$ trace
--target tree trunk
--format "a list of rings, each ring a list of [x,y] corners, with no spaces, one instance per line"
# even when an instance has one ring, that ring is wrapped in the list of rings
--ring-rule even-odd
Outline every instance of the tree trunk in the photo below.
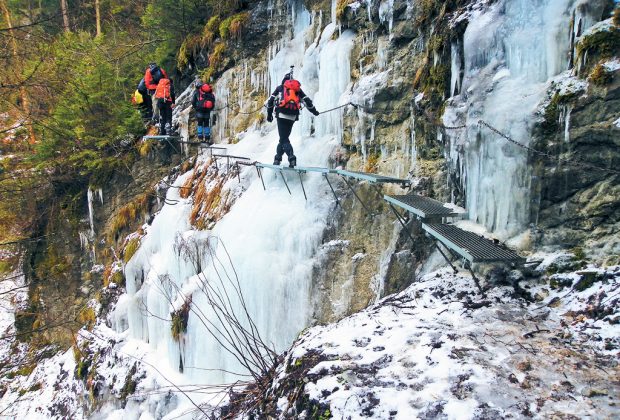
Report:
[[[95,0],[96,23],[96,35],[97,37],[101,36],[101,24],[100,5],[100,0]]]
[[[65,32],[69,32],[70,30],[68,12],[67,4],[67,0],[60,0],[61,10],[63,21],[63,27]]]
[[[36,138],[32,122],[30,102],[27,91],[21,80],[18,80],[19,84],[19,93],[21,101],[22,119],[27,120],[27,124],[29,132],[29,141],[32,145],[36,142]],[[11,51],[14,61],[13,67],[16,69],[20,68],[19,63],[19,52],[15,36],[12,25],[11,13],[7,5],[6,0],[0,0],[0,8],[4,16],[11,41]]]

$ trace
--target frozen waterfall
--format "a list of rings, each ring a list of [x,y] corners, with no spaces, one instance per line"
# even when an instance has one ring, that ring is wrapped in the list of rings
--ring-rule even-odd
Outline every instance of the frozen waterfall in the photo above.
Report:
[[[569,68],[570,30],[569,22],[575,6],[573,0],[503,0],[474,13],[463,36],[464,61],[460,59],[459,42],[453,43],[451,92],[459,94],[453,97],[444,115],[444,123],[449,126],[467,124],[468,128],[460,131],[451,131],[447,151],[447,157],[465,192],[465,203],[471,218],[504,239],[513,236],[525,229],[529,221],[531,172],[527,164],[527,155],[524,150],[507,142],[485,128],[478,127],[477,121],[482,119],[524,145],[528,145],[535,112],[546,92],[550,79]],[[463,80],[458,76],[464,71]]]
[[[205,283],[216,284],[218,278],[230,276],[238,280],[250,314],[264,340],[280,351],[286,349],[311,319],[310,292],[315,253],[320,244],[333,203],[328,188],[320,174],[306,174],[303,182],[309,200],[305,202],[297,175],[289,174],[290,195],[280,178],[270,171],[264,171],[266,192],[252,167],[241,170],[241,183],[234,177],[222,189],[238,191],[239,196],[229,212],[209,231],[196,231],[188,224],[192,201],[180,197],[178,188],[169,188],[168,199],[178,205],[165,205],[141,240],[140,248],[126,266],[127,294],[121,298],[111,321],[117,331],[128,330],[130,336],[148,343],[158,359],[167,361],[169,366],[183,371],[184,376],[194,383],[225,383],[239,378],[231,372],[244,373],[240,363],[207,332],[205,319],[219,325],[203,291]],[[353,33],[345,32],[334,40],[335,24],[328,25],[318,45],[311,42],[315,29],[308,13],[299,2],[294,2],[292,40],[270,48],[269,77],[273,89],[294,64],[296,77],[300,80],[303,88],[315,101],[320,110],[347,102],[350,75],[349,52],[352,47]],[[343,119],[339,112],[317,118],[303,110],[301,119],[290,138],[301,166],[325,166],[334,147],[339,144]],[[260,130],[247,132],[239,143],[226,146],[230,155],[249,156],[254,160],[271,163],[279,139],[274,123]],[[176,342],[171,333],[171,314],[191,298],[191,306],[186,331]],[[203,247],[197,262],[184,257],[179,243],[203,243],[208,237],[213,259]],[[241,311],[240,303],[231,290],[227,290],[234,311]],[[187,173],[176,180],[175,186],[180,187],[192,173]],[[217,92],[231,92],[233,86],[216,86]],[[209,160],[204,155],[198,165]]]

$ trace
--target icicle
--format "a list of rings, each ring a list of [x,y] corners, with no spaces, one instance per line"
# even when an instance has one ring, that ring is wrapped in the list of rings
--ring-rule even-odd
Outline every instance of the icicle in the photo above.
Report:
[[[103,193],[102,188],[99,188],[97,191],[100,201],[102,205],[104,204]]]
[[[451,45],[451,83],[450,96],[454,96],[460,93],[461,89],[461,82],[460,78],[461,70],[461,58],[459,52],[459,44],[454,41]]]
[[[89,188],[88,187],[87,194],[88,210],[89,214],[90,232],[93,237],[95,233],[94,228],[94,215],[93,206],[94,196],[93,191]]]
[[[90,240],[90,232],[86,232],[80,231],[79,234],[80,243],[81,249],[85,249],[88,247]]]
[[[411,170],[415,170],[417,161],[417,153],[416,138],[415,123],[416,121],[413,106],[410,106],[410,123],[411,151],[410,155],[411,155]]]

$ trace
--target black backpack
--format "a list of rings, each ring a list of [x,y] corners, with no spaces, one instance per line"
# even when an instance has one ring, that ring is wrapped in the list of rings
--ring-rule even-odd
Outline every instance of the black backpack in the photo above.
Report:
[[[213,109],[214,105],[214,97],[212,94],[208,93],[198,92],[197,105],[197,110],[203,112],[210,111]]]

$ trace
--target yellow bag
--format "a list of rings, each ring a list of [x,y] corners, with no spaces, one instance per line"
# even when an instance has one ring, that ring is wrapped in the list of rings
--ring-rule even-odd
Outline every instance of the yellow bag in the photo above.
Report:
[[[142,104],[144,100],[142,95],[141,94],[137,89],[134,94],[134,103],[140,105],[138,104]]]

